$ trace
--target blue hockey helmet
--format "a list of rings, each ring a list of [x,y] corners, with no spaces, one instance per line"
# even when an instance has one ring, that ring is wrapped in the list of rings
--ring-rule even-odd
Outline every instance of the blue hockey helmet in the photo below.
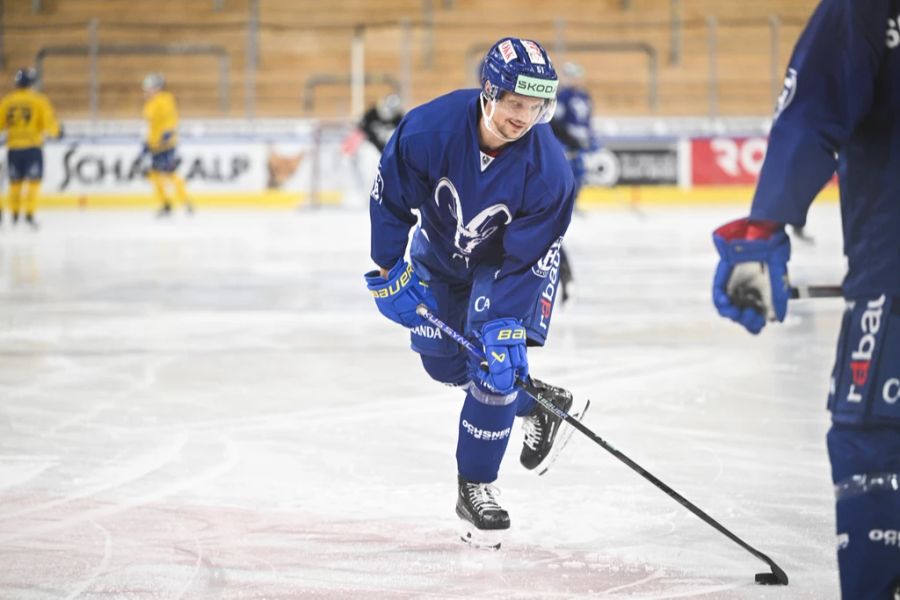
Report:
[[[15,72],[14,81],[16,87],[23,88],[31,87],[37,81],[37,75],[35,69],[31,68],[20,68]]]
[[[483,101],[497,101],[504,92],[512,92],[522,95],[545,99],[545,104],[536,122],[545,123],[550,121],[554,112],[558,82],[558,76],[546,51],[540,44],[531,40],[509,37],[496,42],[487,53],[482,63],[480,81]]]

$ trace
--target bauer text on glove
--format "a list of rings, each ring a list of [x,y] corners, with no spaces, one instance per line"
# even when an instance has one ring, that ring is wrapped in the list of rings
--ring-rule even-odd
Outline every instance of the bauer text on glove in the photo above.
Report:
[[[476,374],[485,385],[499,393],[507,394],[513,391],[517,378],[522,379],[526,378],[528,374],[528,367],[526,345],[526,331],[518,319],[510,318],[501,318],[484,323],[479,337],[483,345],[487,371],[480,371]]]
[[[407,327],[414,327],[427,322],[416,313],[416,307],[423,303],[432,310],[436,309],[437,304],[426,282],[422,281],[409,263],[400,258],[384,278],[379,270],[374,270],[365,274],[367,286],[371,293],[380,312],[389,319]]]

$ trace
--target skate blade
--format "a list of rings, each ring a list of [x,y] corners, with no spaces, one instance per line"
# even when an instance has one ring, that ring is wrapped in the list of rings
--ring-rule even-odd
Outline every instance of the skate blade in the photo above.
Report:
[[[569,441],[576,430],[564,420],[561,424],[552,448],[550,452],[544,459],[535,469],[538,476],[542,476],[550,469]],[[581,423],[584,416],[587,412],[591,404],[590,399],[586,399],[584,406],[580,410],[569,412],[570,416]]]
[[[470,522],[461,519],[460,527],[460,540],[470,547],[485,550],[499,550],[501,546],[503,535],[507,530],[480,530],[473,526]]]

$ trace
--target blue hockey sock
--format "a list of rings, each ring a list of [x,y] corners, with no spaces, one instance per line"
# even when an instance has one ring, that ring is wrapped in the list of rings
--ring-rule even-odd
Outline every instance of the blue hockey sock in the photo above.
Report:
[[[891,598],[895,587],[900,585],[900,430],[894,427],[857,427],[834,424],[828,434],[828,445],[836,491],[836,520],[838,539],[838,559],[842,593],[843,598]]]
[[[836,520],[838,536],[838,560],[843,598],[893,598],[891,594],[900,583],[900,492],[893,488],[900,479],[900,475],[894,474],[895,480],[875,491],[846,490],[845,497],[837,499]],[[870,482],[879,478],[869,477]]]
[[[486,392],[482,387],[472,384],[466,397],[461,413],[456,456],[459,474],[469,481],[489,484],[497,479],[500,465],[508,443],[517,407],[514,395],[502,396]]]

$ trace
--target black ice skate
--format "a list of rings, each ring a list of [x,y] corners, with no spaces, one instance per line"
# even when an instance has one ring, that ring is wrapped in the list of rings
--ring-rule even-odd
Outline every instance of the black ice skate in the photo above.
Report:
[[[32,214],[25,214],[25,223],[33,230],[38,231],[39,227]]]
[[[172,207],[170,203],[165,203],[156,213],[157,218],[162,218],[169,217],[172,213]]]
[[[520,462],[526,469],[533,470],[539,475],[545,474],[563,449],[575,430],[572,426],[562,421],[560,417],[550,414],[537,403],[530,413],[524,416],[523,427],[525,434],[522,451],[520,455]],[[576,410],[571,410],[574,403],[572,394],[565,389],[553,386],[532,378],[529,392],[548,400],[555,406],[580,422],[590,405],[589,399]]]
[[[475,547],[491,549],[499,549],[501,544],[503,532],[510,528],[510,520],[507,512],[497,504],[496,496],[500,494],[496,487],[490,484],[471,482],[458,475],[458,490],[456,512],[463,524],[464,528],[461,534],[461,540]]]

